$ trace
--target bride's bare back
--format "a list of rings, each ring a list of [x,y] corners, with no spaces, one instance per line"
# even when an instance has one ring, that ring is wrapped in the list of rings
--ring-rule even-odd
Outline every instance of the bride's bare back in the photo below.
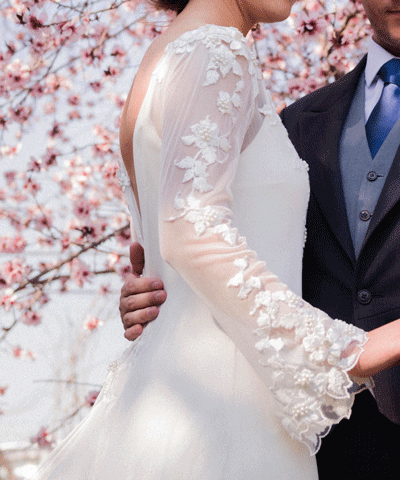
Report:
[[[162,56],[167,45],[175,40],[186,32],[207,24],[215,24],[225,26],[234,26],[243,31],[248,30],[251,26],[243,24],[242,14],[231,6],[236,0],[224,0],[220,3],[208,2],[201,0],[192,0],[185,9],[171,24],[165,32],[155,39],[148,49],[141,63],[127,98],[122,116],[120,130],[120,146],[122,157],[131,181],[138,206],[140,211],[134,167],[133,148],[133,138],[136,121],[150,82],[151,75]]]

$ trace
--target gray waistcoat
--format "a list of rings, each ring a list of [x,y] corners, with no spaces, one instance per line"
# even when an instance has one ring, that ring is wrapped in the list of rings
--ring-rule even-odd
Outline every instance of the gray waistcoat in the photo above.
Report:
[[[400,119],[391,131],[374,159],[371,156],[367,140],[365,128],[365,78],[363,73],[360,79],[351,107],[342,132],[339,153],[339,157],[347,215],[356,256],[358,257],[367,230],[376,205],[399,145],[400,127]]]
[[[367,141],[365,126],[365,84],[364,75],[362,75],[347,118],[344,127],[341,137],[339,156],[345,202],[350,229],[356,255],[358,257],[373,213],[399,145],[400,131],[400,120],[398,120],[378,152],[374,159],[372,159]],[[399,418],[400,406],[400,398],[398,394],[400,383],[400,367],[394,367],[375,377],[376,383],[375,392],[378,405],[381,412],[393,421]]]

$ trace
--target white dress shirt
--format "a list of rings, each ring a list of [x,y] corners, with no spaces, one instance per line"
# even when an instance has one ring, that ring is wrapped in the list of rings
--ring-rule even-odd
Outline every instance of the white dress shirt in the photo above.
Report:
[[[384,87],[384,83],[380,77],[376,76],[382,66],[388,61],[394,58],[399,58],[394,56],[374,41],[371,36],[368,42],[368,49],[367,62],[365,70],[365,123],[366,123],[375,106],[379,100]]]

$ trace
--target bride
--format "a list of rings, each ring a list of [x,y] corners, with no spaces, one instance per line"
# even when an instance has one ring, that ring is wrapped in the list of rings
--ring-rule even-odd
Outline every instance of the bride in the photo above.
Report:
[[[274,109],[269,92],[264,90],[261,72],[244,36],[256,22],[279,22],[288,16],[295,0],[153,0],[156,6],[180,13],[165,32],[152,43],[140,67],[128,97],[121,125],[121,150],[129,182],[123,182],[138,238],[145,248],[147,273],[163,279],[169,300],[159,316],[113,366],[92,411],[43,464],[38,478],[55,480],[223,480],[309,480],[318,478],[314,455],[331,426],[350,415],[354,394],[369,382],[365,378],[400,361],[400,341],[389,345],[381,340],[386,335],[399,337],[399,322],[394,322],[368,334],[339,320],[334,320],[301,300],[301,272],[305,219],[309,193],[307,165],[298,157]]]

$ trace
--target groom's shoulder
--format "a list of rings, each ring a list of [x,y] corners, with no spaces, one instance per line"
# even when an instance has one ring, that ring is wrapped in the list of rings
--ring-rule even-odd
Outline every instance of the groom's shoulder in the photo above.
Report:
[[[342,98],[342,96],[350,90],[355,90],[356,86],[361,75],[365,68],[366,60],[366,55],[353,70],[338,80],[332,83],[320,88],[296,101],[281,112],[281,117],[285,124],[289,119],[294,123],[298,117],[298,116],[308,112],[325,110]]]

